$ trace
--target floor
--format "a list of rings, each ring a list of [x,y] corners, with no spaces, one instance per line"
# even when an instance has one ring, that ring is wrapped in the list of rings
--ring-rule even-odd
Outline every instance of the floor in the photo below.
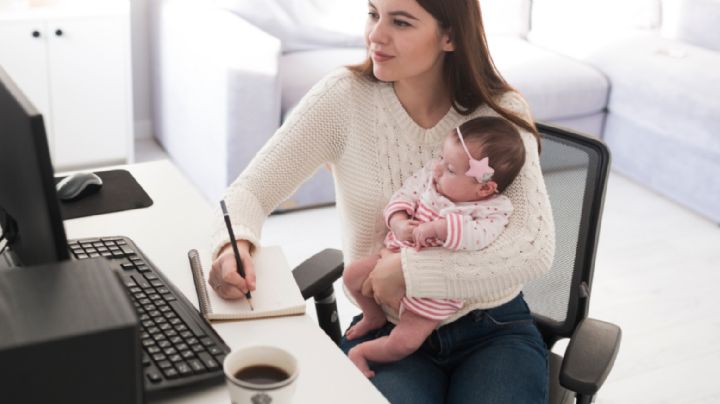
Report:
[[[699,404],[720,403],[720,388],[716,383],[719,373],[716,369],[720,359],[720,310],[715,293],[720,283],[720,227],[713,223],[661,197],[614,172],[610,177],[597,256],[590,316],[621,325],[623,332],[622,345],[614,367],[595,403],[602,404],[638,403]],[[315,252],[329,247],[340,248],[339,219],[335,208],[323,208],[269,217],[263,231],[264,244],[281,244],[292,267]],[[138,142],[137,161],[166,158],[162,150],[151,140]],[[357,311],[345,298],[338,282],[336,289],[341,323],[344,329]],[[308,311],[314,316],[313,309],[309,304]]]

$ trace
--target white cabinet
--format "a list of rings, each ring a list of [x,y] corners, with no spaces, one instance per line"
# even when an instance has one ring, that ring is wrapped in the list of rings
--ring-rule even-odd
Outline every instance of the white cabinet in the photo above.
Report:
[[[101,164],[132,161],[133,151],[129,17],[129,5],[125,2],[112,2],[99,9],[91,5],[84,7],[48,7],[9,12],[0,12],[0,64],[43,114],[53,162],[56,169],[62,169]]]

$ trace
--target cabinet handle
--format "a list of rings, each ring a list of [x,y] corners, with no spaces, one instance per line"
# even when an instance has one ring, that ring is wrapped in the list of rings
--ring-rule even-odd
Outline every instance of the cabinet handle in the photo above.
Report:
[[[32,36],[35,38],[39,38],[41,35],[39,31],[38,30],[34,30],[32,33]]]
[[[61,29],[57,29],[55,32],[55,35],[58,36],[58,37],[63,35],[63,31]]]

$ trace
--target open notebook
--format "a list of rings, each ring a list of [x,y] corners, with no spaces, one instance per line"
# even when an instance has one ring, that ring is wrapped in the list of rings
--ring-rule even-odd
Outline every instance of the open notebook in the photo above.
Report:
[[[261,247],[254,257],[256,277],[256,290],[252,292],[253,311],[245,299],[230,301],[222,299],[207,283],[208,273],[203,272],[199,255],[196,250],[191,250],[188,254],[190,261],[201,313],[209,320],[239,320],[304,314],[306,305],[280,246]]]

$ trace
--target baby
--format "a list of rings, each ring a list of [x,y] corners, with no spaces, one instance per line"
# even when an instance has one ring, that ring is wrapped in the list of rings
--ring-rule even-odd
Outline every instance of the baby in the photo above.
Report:
[[[385,239],[386,248],[395,252],[402,248],[442,247],[453,250],[477,250],[487,247],[504,229],[513,210],[509,198],[501,194],[512,182],[525,162],[525,151],[521,137],[516,128],[505,119],[493,117],[481,117],[466,122],[448,134],[444,142],[441,155],[405,181],[401,188],[394,194],[384,210],[385,223],[390,230]],[[369,368],[368,361],[385,362],[400,360],[418,349],[424,341],[441,322],[458,311],[464,303],[459,300],[406,297],[401,302],[399,322],[387,336],[362,343],[351,349],[348,356],[367,377],[374,377],[374,372]],[[375,300],[361,295],[362,284],[373,269],[380,256],[374,255],[351,263],[344,271],[343,278],[347,288],[362,310],[363,318],[347,331],[347,339],[352,340],[384,325],[387,317]]]

